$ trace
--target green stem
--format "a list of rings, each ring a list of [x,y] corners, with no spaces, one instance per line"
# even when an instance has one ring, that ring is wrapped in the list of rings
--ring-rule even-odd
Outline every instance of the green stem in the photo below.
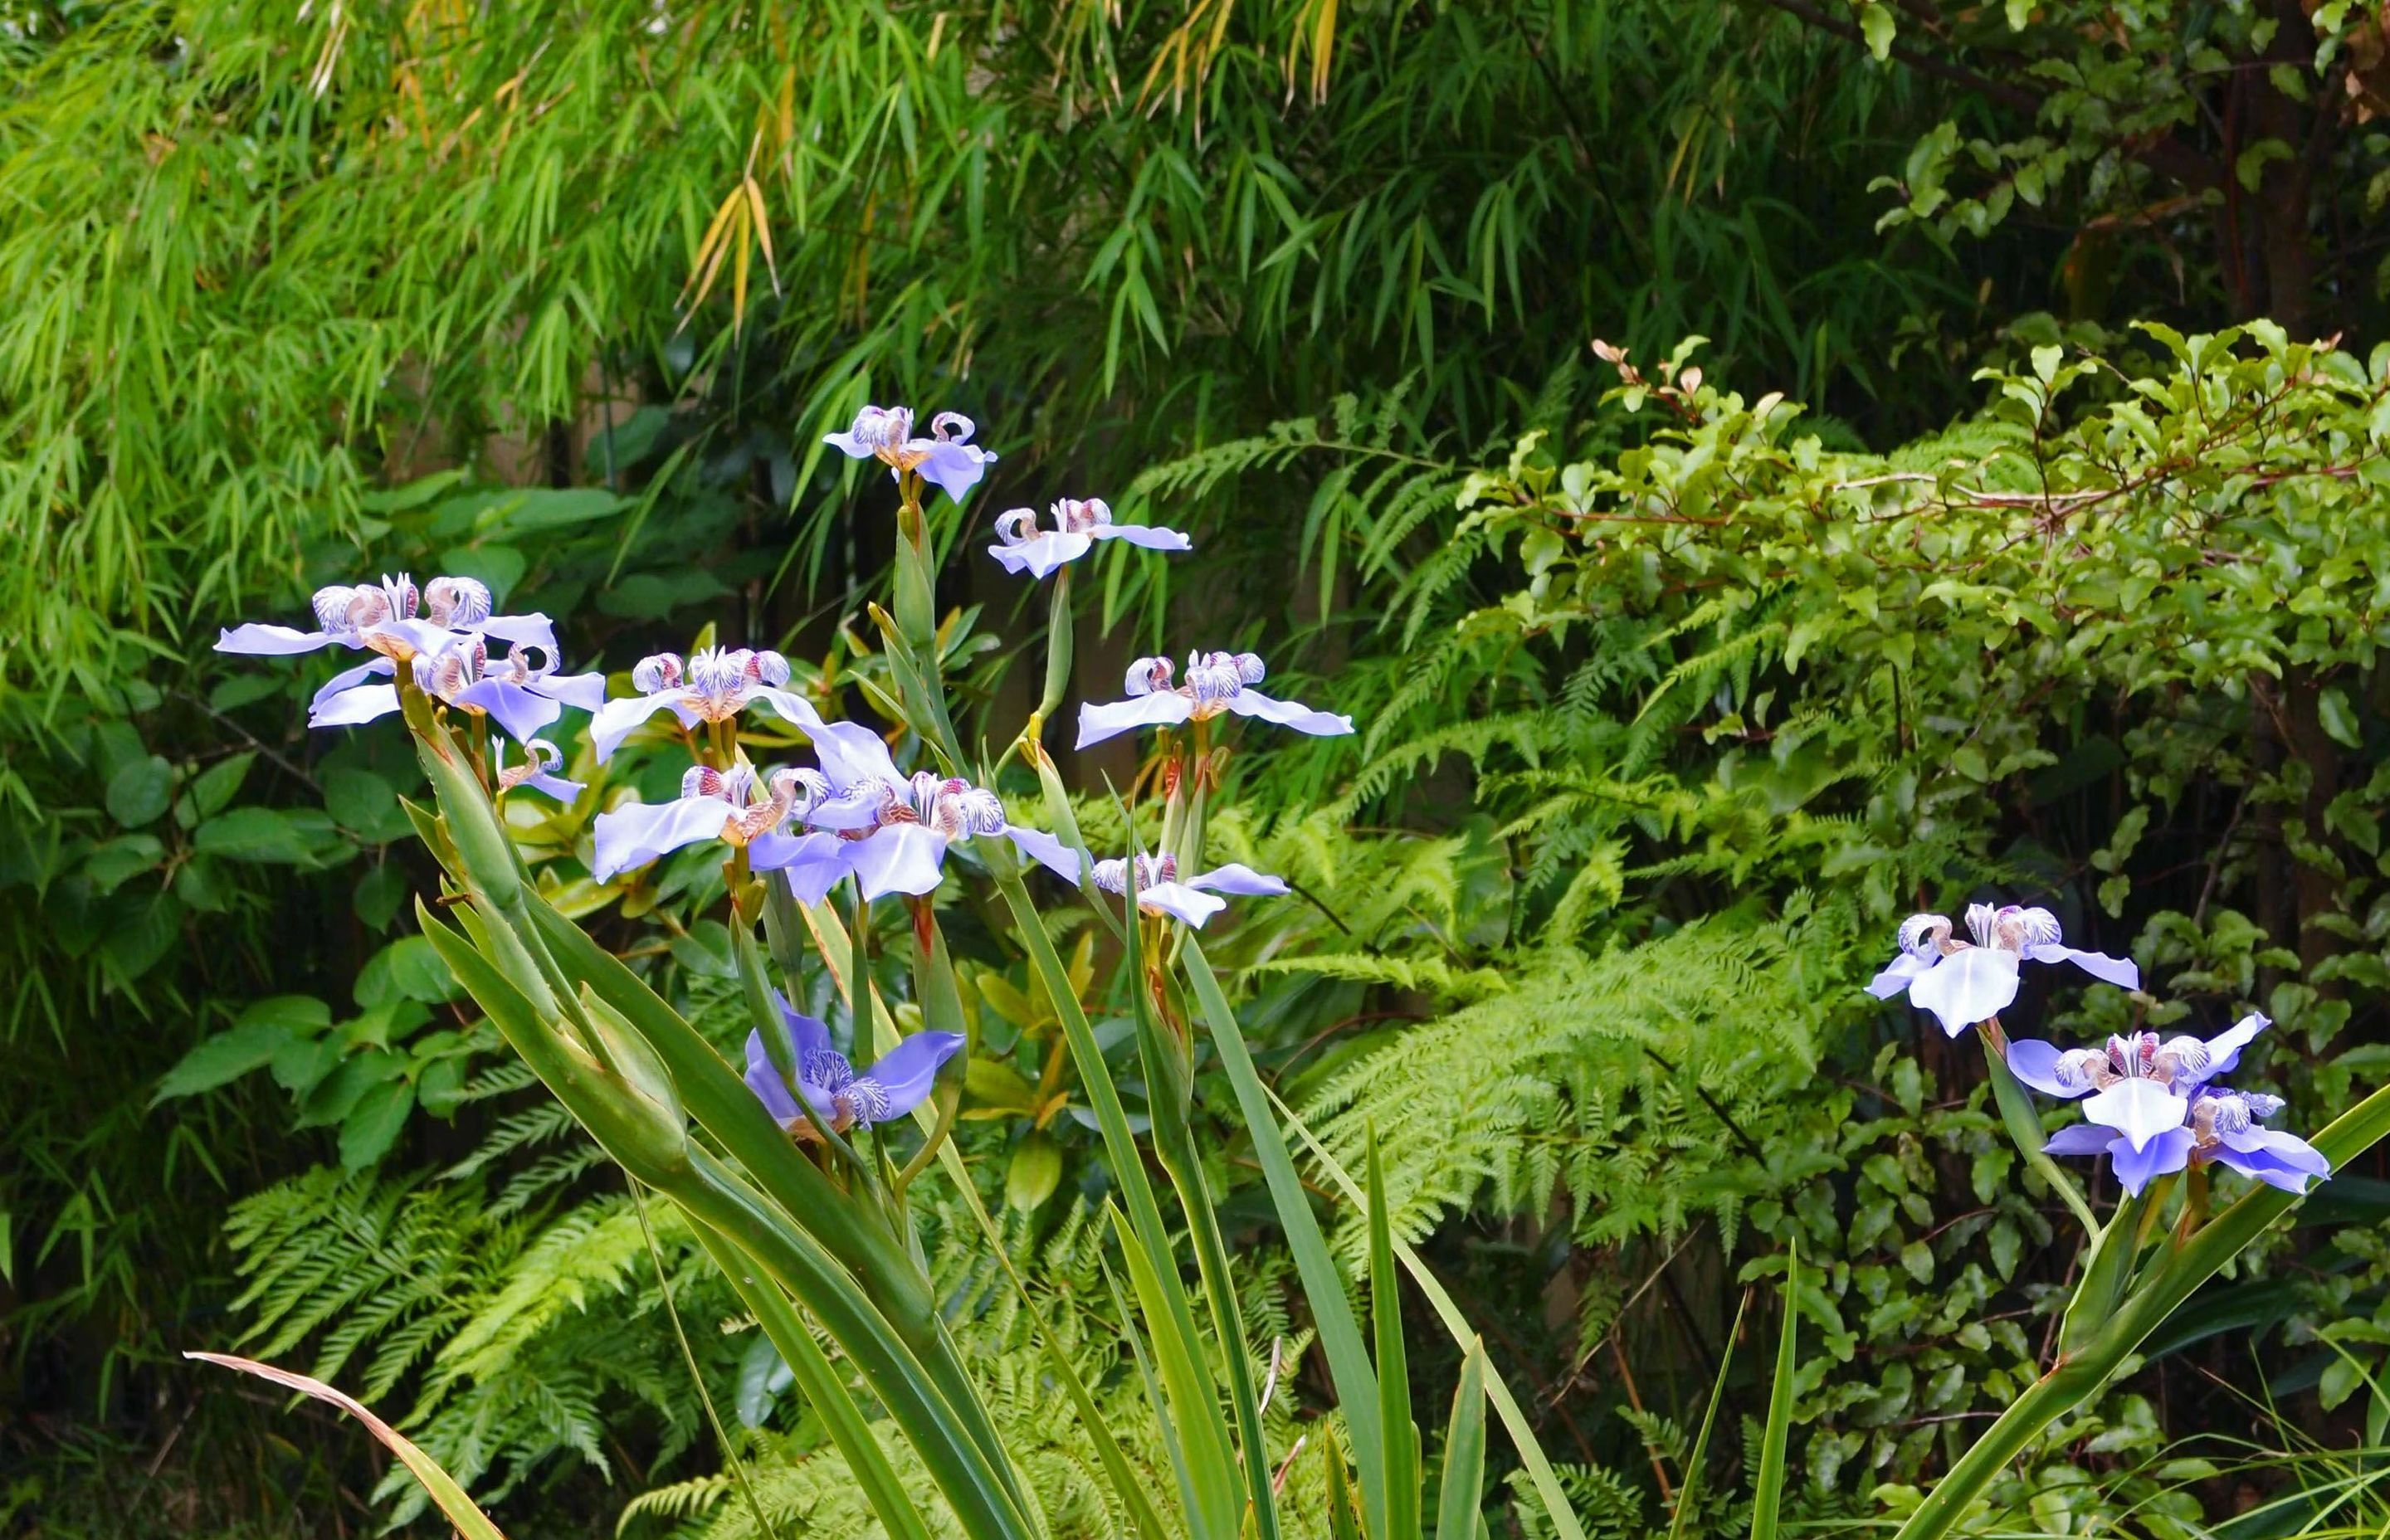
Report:
[[[2100,1234],[2101,1226],[2075,1182],[2041,1148],[2048,1141],[2029,1092],[2006,1063],[2007,1040],[1997,1015],[1979,1024],[1995,1101],[2005,1128],[2027,1165],[2068,1205],[2089,1237]]]
[[[1072,571],[1066,564],[1055,577],[1049,622],[1048,648],[1044,689],[1035,715],[1040,724],[1059,709],[1067,691],[1073,662],[1074,648],[1074,614],[1072,599]]]

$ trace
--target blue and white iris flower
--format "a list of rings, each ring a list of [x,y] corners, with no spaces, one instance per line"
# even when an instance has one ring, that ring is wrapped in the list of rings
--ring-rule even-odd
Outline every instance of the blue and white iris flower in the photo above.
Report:
[[[1170,916],[1198,929],[1227,905],[1218,893],[1243,896],[1279,896],[1291,892],[1285,880],[1234,862],[1180,879],[1175,856],[1165,853],[1159,858],[1141,853],[1135,857],[1138,907],[1145,914]],[[1075,852],[1050,834],[1031,830],[1013,830],[1014,843],[1039,864],[1076,887],[1081,878]],[[1129,863],[1121,857],[1093,862],[1092,879],[1098,890],[1124,897],[1128,891]]]
[[[1174,664],[1165,657],[1140,658],[1129,666],[1124,681],[1127,699],[1101,705],[1082,704],[1076,747],[1083,749],[1141,726],[1168,725],[1207,720],[1226,712],[1265,720],[1315,736],[1339,736],[1354,731],[1352,718],[1267,697],[1251,687],[1266,677],[1266,665],[1255,653],[1190,653],[1184,684],[1173,686]]]
[[[2211,1039],[2184,1034],[2163,1040],[2153,1031],[2110,1038],[2105,1046],[2062,1051],[2045,1042],[2020,1039],[2009,1045],[2008,1065],[2023,1083],[2055,1097],[2082,1099],[2086,1122],[2058,1131],[2044,1148],[2049,1154],[2109,1155],[2124,1190],[2137,1196],[2150,1181],[2200,1162],[2221,1163],[2287,1191],[2303,1193],[2307,1177],[2329,1177],[2330,1163],[2301,1138],[2261,1125],[2284,1104],[2277,1097],[2229,1090],[2214,1081],[2237,1067],[2240,1052],[2270,1022],[2255,1012]]]
[[[976,426],[960,413],[941,412],[931,420],[932,438],[913,436],[914,418],[910,408],[863,406],[846,432],[825,435],[823,442],[854,458],[876,458],[888,465],[897,478],[913,471],[945,492],[949,498],[960,501],[998,456],[970,443]]]
[[[752,869],[782,871],[794,895],[805,903],[819,902],[839,880],[853,876],[866,900],[896,893],[917,896],[932,892],[943,879],[943,864],[951,841],[967,837],[1006,835],[1018,843],[1036,831],[1010,828],[998,797],[962,779],[898,771],[880,735],[857,723],[817,724],[804,728],[820,760],[822,779],[792,815],[802,832],[766,834],[749,846]]]
[[[797,1067],[794,1094],[770,1060],[759,1032],[751,1032],[745,1049],[745,1081],[781,1127],[801,1140],[817,1136],[796,1098],[801,1094],[823,1125],[839,1134],[903,1117],[929,1097],[940,1068],[964,1046],[965,1037],[956,1033],[922,1032],[908,1035],[860,1073],[836,1050],[824,1022],[798,1013],[775,990],[773,997],[788,1026]]]
[[[1164,528],[1112,523],[1110,507],[1100,499],[1062,499],[1050,507],[1053,530],[1040,530],[1033,508],[1017,507],[999,516],[993,526],[1000,543],[987,548],[990,554],[1013,575],[1024,572],[1039,580],[1088,553],[1099,540],[1120,539],[1148,549],[1181,551],[1192,549],[1190,539],[1183,533]]]
[[[638,695],[602,702],[591,724],[591,740],[600,763],[606,762],[627,737],[658,712],[670,710],[684,728],[729,719],[758,700],[800,728],[820,725],[821,718],[809,702],[783,687],[790,676],[787,661],[776,651],[714,648],[697,651],[685,661],[676,654],[665,653],[643,658],[631,673]]]
[[[1866,986],[1880,1000],[1906,992],[1912,1005],[1935,1014],[1948,1036],[1957,1036],[1972,1025],[1995,1016],[2016,999],[2022,962],[2069,962],[2098,979],[2129,990],[2140,987],[2138,968],[2132,961],[2064,946],[2058,919],[2048,909],[1971,905],[1965,917],[1972,943],[1954,940],[1951,921],[1942,915],[1920,914],[1904,920],[1898,933],[1898,956]]]

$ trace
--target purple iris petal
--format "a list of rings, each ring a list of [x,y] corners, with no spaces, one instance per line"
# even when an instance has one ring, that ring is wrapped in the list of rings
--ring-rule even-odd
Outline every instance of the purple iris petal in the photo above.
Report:
[[[430,621],[418,619],[389,619],[366,627],[361,634],[365,638],[379,638],[399,642],[409,657],[434,658],[457,641],[456,634]]]
[[[520,784],[540,791],[560,802],[568,805],[574,802],[585,789],[584,783],[568,780],[548,772],[536,772],[523,779]]]
[[[2069,962],[2098,979],[2129,990],[2139,989],[2139,977],[2137,965],[2129,959],[2119,959],[2101,953],[2082,951],[2055,943],[2029,943],[2023,954],[2027,959],[2043,963]]]
[[[2294,1194],[2304,1194],[2307,1177],[2328,1177],[2331,1173],[2330,1162],[2305,1141],[2286,1133],[2253,1127],[2241,1133],[2222,1135],[2219,1146],[2210,1151],[2216,1160],[2259,1180]]]
[[[874,730],[855,723],[816,723],[803,728],[816,751],[821,768],[833,786],[843,791],[867,782],[887,785],[901,785],[906,778],[896,770],[885,740]]]
[[[1176,881],[1163,881],[1139,890],[1137,896],[1139,907],[1159,910],[1199,929],[1214,915],[1226,907],[1225,901]]]
[[[2053,1155],[2091,1156],[2105,1153],[2112,1143],[2119,1143],[2113,1130],[2096,1124],[2085,1123],[2068,1125],[2052,1134],[2043,1148],[2043,1152]]]
[[[695,712],[681,703],[679,690],[605,700],[594,714],[590,728],[590,739],[599,763],[607,761],[625,738],[660,710],[671,709],[685,728],[693,726],[700,720]]]
[[[1170,725],[1187,722],[1194,707],[1187,697],[1168,690],[1104,704],[1082,704],[1075,747],[1082,750],[1119,735],[1146,725]]]
[[[310,712],[309,726],[314,727],[360,725],[399,711],[400,705],[397,689],[393,685],[375,684],[358,686],[340,692],[326,699]]]
[[[2187,1102],[2157,1080],[2136,1076],[2119,1081],[2084,1102],[2086,1121],[2113,1128],[2138,1151],[2144,1149],[2168,1132],[2182,1127],[2187,1111]]]
[[[1284,879],[1257,872],[1239,863],[1228,863],[1205,873],[1187,879],[1185,885],[1196,889],[1244,896],[1275,896],[1286,894],[1290,890]]]
[[[2143,1147],[2136,1148],[2129,1138],[2118,1137],[2107,1147],[2118,1181],[2127,1194],[2137,1197],[2152,1178],[2184,1170],[2196,1140],[2189,1128],[2176,1127],[2158,1136]]]
[[[564,704],[594,714],[606,704],[606,683],[604,674],[593,672],[575,675],[546,675],[536,680],[533,687],[541,692]]]
[[[990,554],[1013,575],[1025,571],[1034,579],[1043,579],[1062,566],[1087,553],[1092,548],[1094,535],[1086,532],[1048,532],[1016,545],[997,545],[987,547]]]
[[[904,1038],[865,1072],[865,1077],[877,1084],[887,1101],[881,1118],[882,1122],[910,1112],[930,1096],[938,1070],[965,1045],[963,1034],[923,1031]]]
[[[311,710],[321,707],[333,697],[378,676],[386,676],[394,674],[394,666],[389,659],[377,655],[366,661],[336,674],[316,691],[311,701]]]
[[[836,883],[853,872],[853,853],[861,842],[846,841],[832,833],[813,833],[794,837],[769,832],[751,841],[749,851],[751,869],[782,871],[793,895],[803,904],[820,903]]]
[[[353,635],[322,631],[302,632],[292,627],[259,622],[250,622],[222,631],[213,649],[227,653],[271,656],[291,655],[314,651],[335,644],[354,648],[361,645]]]
[[[2203,1084],[2229,1072],[2237,1067],[2241,1052],[2260,1033],[2271,1025],[2270,1020],[2262,1014],[2253,1012],[2218,1035],[2205,1042],[2209,1057],[2207,1064],[2194,1074],[2187,1077],[2191,1084]]]
[[[802,697],[787,690],[766,686],[751,686],[744,692],[745,701],[761,700],[787,722],[803,729],[808,729],[821,724],[822,719],[813,706]]]
[[[2087,1095],[2093,1088],[2087,1078],[2071,1084],[2060,1077],[2059,1069],[2064,1054],[2053,1045],[2040,1040],[2011,1039],[2006,1055],[2009,1068],[2024,1084],[2052,1097],[2070,1099]]]
[[[808,1057],[830,1051],[833,1044],[826,1023],[820,1020],[797,1011],[777,989],[770,993],[790,1033],[790,1045],[801,1066]]]
[[[598,815],[595,821],[591,877],[601,882],[668,853],[702,841],[719,838],[733,811],[728,803],[719,798],[699,796],[656,804],[630,804]]]
[[[1105,524],[1091,532],[1097,539],[1122,539],[1143,548],[1168,551],[1184,551],[1192,549],[1191,540],[1184,533],[1162,527],[1112,524]]]
[[[925,480],[940,487],[951,500],[960,501],[983,476],[985,466],[996,460],[996,456],[967,443],[949,440],[929,442],[916,471]]]
[[[791,1125],[802,1116],[798,1104],[766,1053],[760,1030],[752,1030],[746,1043],[744,1081],[762,1102],[769,1114],[785,1127]]]
[[[1888,999],[1909,989],[1914,981],[1933,966],[1938,958],[1923,957],[1908,953],[1901,953],[1866,986],[1869,993],[1880,999]]]
[[[475,628],[487,636],[517,646],[536,647],[544,649],[551,660],[559,656],[551,619],[545,613],[535,612],[519,616],[490,616]]]
[[[1293,701],[1281,701],[1245,687],[1226,701],[1228,710],[1241,715],[1254,717],[1316,736],[1338,736],[1355,731],[1351,716],[1315,710]]]
[[[1045,831],[1007,825],[1006,834],[1022,853],[1066,881],[1077,886],[1080,879],[1080,863],[1078,853],[1053,835]]]
[[[948,843],[945,836],[921,824],[887,825],[863,840],[850,842],[853,851],[848,859],[863,897],[869,901],[893,892],[918,896],[934,891],[942,878],[942,863]]]
[[[457,692],[453,703],[482,709],[518,742],[526,742],[560,717],[562,708],[554,699],[507,678],[485,678]]]
[[[1974,1023],[1994,1016],[2012,1003],[2019,989],[2019,955],[1993,948],[1969,947],[1941,958],[1920,974],[1909,986],[1909,999],[1916,1007],[1931,1011],[1939,1019],[1947,1035],[1955,1037]]]

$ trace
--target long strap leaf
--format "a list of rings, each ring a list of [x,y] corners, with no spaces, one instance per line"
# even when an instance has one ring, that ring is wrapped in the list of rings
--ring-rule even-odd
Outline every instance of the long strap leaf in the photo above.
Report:
[[[505,1540],[504,1534],[436,1460],[359,1402],[321,1380],[250,1358],[207,1352],[187,1352],[183,1356],[249,1374],[331,1405],[357,1418],[406,1467],[464,1540]]]
[[[1386,1534],[1386,1478],[1377,1380],[1347,1290],[1344,1274],[1332,1256],[1234,1015],[1199,944],[1190,934],[1184,943],[1180,960],[1201,1008],[1220,1064],[1232,1088],[1295,1263],[1342,1410],[1360,1481],[1365,1521],[1372,1534]]]
[[[1241,1312],[1214,1202],[1187,1115],[1192,1089],[1186,1083],[1190,1059],[1189,1050],[1163,1026],[1148,986],[1145,946],[1148,929],[1141,923],[1133,870],[1124,906],[1128,925],[1124,968],[1134,1008],[1139,1051],[1145,1067],[1155,1150],[1178,1197],[1196,1257],[1233,1416],[1245,1485],[1244,1518],[1238,1530],[1256,1540],[1279,1540],[1273,1473]]]
[[[1380,1418],[1386,1436],[1387,1519],[1384,1533],[1392,1540],[1416,1540],[1420,1521],[1420,1478],[1418,1440],[1410,1406],[1407,1363],[1390,1215],[1379,1148],[1373,1129],[1368,1137],[1366,1163],[1370,1301],[1380,1397]]]
[[[1516,1400],[1499,1376],[1489,1372],[1485,1388],[1539,1496],[1546,1505],[1558,1540],[1587,1540],[1549,1461]],[[1462,1311],[1412,1247],[1396,1238],[1394,1251],[1436,1312],[1456,1343],[1465,1345],[1477,1340]],[[1366,1198],[1357,1183],[1275,1091],[1267,1091],[1270,1101],[1318,1164],[1356,1205],[1366,1204]]]
[[[929,1540],[929,1529],[847,1388],[784,1294],[734,1245],[709,1226],[691,1221],[695,1235],[752,1313],[791,1371],[807,1402],[826,1428],[875,1514],[893,1540]]]
[[[1783,1321],[1773,1374],[1767,1418],[1761,1449],[1754,1502],[1752,1540],[1777,1540],[1785,1474],[1795,1364],[1799,1290],[1798,1239],[1788,1241]]]
[[[1481,1523],[1485,1446],[1484,1421],[1486,1364],[1481,1339],[1468,1346],[1447,1428],[1441,1478],[1435,1540],[1474,1540]]]
[[[1071,982],[1006,847],[993,850],[982,841],[1030,956],[1061,1023],[1083,1089],[1097,1115],[1111,1173],[1126,1210],[1123,1244],[1144,1253],[1132,1266],[1132,1280],[1146,1308],[1156,1358],[1169,1387],[1188,1462],[1195,1475],[1199,1511],[1189,1516],[1202,1540],[1236,1540],[1238,1530],[1237,1470],[1219,1416],[1217,1395],[1158,1201],[1108,1065]]]

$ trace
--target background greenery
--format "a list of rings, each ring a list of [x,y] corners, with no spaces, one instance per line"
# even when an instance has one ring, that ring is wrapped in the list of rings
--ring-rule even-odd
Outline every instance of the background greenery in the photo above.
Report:
[[[1355,741],[1240,749],[1238,842],[1310,900],[1251,910],[1222,943],[1276,1084],[1349,1153],[1374,1122],[1406,1215],[1605,1532],[1638,1534],[1672,1511],[1709,1384],[1755,1414],[1735,1303],[1794,1233],[1812,1256],[1795,1509],[1853,1519],[1895,1508],[2046,1349],[2050,1207],[2000,1152],[1972,1055],[1856,994],[1899,915],[1992,887],[2037,895],[2160,982],[2152,1021],[2263,1006],[2282,1023],[2258,1072],[2310,1119],[2381,1072],[2389,695],[2372,650],[2390,575],[2383,498],[2386,14],[2361,5],[1338,4],[473,6],[412,4],[0,6],[0,947],[16,980],[0,1061],[0,1514],[27,1534],[329,1534],[421,1519],[346,1431],[191,1375],[175,1352],[234,1343],[332,1375],[397,1414],[520,1534],[739,1528],[620,1181],[506,1060],[398,913],[419,881],[389,799],[413,776],[392,734],[303,735],[304,671],[224,668],[203,649],[216,623],[293,613],[312,585],[382,568],[467,571],[569,620],[573,660],[616,670],[704,626],[868,674],[841,620],[890,546],[881,489],[817,446],[865,399],[966,410],[1004,459],[944,535],[990,734],[1009,733],[1034,684],[1001,643],[1034,622],[975,553],[993,510],[1070,492],[1193,532],[1191,561],[1103,563],[1079,684],[1096,694],[1145,646],[1258,645],[1301,693],[1362,719]],[[2390,1334],[2382,1172],[2351,1172],[2013,1485],[2006,1524],[2296,1527],[2385,1416],[2362,1373]],[[1097,1370],[1119,1368],[1083,1207],[1105,1177],[1047,1059],[1052,1015],[994,927],[970,953],[990,1056],[970,1148]],[[745,1426],[782,1532],[853,1533],[854,1497],[681,1238],[672,1284],[718,1399]],[[701,861],[586,901],[698,1016],[728,988]],[[943,1268],[1019,1428],[1050,1429],[1022,1338],[959,1236]],[[1256,1201],[1251,1310],[1302,1364]],[[2145,1007],[2062,989],[2027,1018],[2092,1032]],[[1724,1442],[1688,1521],[1729,1531],[1743,1492]],[[1068,1513],[1075,1453],[1060,1435],[1039,1482]],[[533,831],[570,870],[587,809]],[[2269,314],[2237,343],[2181,341]],[[1224,1119],[1221,1175],[1250,1180]]]

